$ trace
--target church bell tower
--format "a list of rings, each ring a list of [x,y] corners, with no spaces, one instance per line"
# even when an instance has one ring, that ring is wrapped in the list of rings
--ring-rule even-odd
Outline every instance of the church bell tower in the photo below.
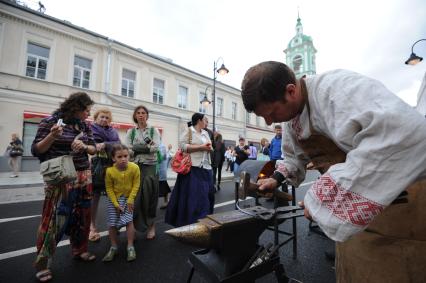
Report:
[[[297,78],[307,75],[307,76],[316,74],[315,55],[317,51],[315,48],[311,37],[303,34],[303,28],[300,17],[298,15],[296,27],[296,35],[289,41],[287,48],[283,51],[286,55],[286,64],[294,71]]]

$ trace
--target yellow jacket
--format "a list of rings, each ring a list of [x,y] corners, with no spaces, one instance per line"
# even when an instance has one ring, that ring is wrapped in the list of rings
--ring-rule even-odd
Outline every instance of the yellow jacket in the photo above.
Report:
[[[127,167],[124,171],[120,171],[115,165],[111,167],[107,168],[106,173],[105,181],[106,187],[106,192],[108,196],[114,205],[117,209],[119,206],[117,199],[123,194],[127,199],[127,203],[133,204],[138,191],[140,186],[140,171],[138,165],[132,162],[129,162]]]

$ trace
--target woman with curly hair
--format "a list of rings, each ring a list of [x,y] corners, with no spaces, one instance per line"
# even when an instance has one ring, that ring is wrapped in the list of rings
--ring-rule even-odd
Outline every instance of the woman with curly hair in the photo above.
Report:
[[[77,172],[77,180],[65,184],[51,185],[45,184],[45,198],[43,206],[42,216],[37,235],[37,256],[34,264],[37,270],[36,278],[41,282],[52,280],[52,274],[49,268],[57,245],[62,238],[64,234],[69,235],[70,239],[73,258],[85,261],[93,261],[96,257],[88,251],[88,239],[90,224],[90,208],[92,193],[91,174],[88,154],[96,154],[95,144],[90,127],[85,121],[88,117],[94,101],[84,92],[77,92],[69,96],[52,115],[42,120],[38,126],[38,130],[31,149],[33,155],[39,158],[40,162],[66,155],[71,155]],[[59,119],[63,119],[63,123],[57,123]]]

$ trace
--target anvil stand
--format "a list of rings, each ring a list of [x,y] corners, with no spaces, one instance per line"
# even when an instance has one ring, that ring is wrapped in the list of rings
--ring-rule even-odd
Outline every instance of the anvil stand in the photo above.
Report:
[[[297,226],[296,217],[291,218],[292,224],[292,232],[283,231],[279,229],[279,226],[282,222],[276,218],[275,218],[273,226],[266,229],[271,230],[274,232],[274,245],[280,248],[284,245],[292,241],[293,247],[293,259],[297,259]],[[296,206],[296,198],[295,187],[291,185],[291,193],[292,197],[291,204],[292,206]],[[278,208],[278,207],[283,205],[278,198],[274,198],[274,208]],[[281,187],[283,192],[288,192],[288,185],[284,182]],[[279,242],[280,235],[284,235],[289,236],[283,242]],[[288,203],[283,204],[288,206]]]
[[[274,241],[275,245],[273,247],[274,251],[271,256],[255,266],[249,267],[255,258],[254,254],[258,253],[252,250],[252,258],[248,259],[246,267],[230,274],[224,266],[226,266],[233,261],[232,257],[238,258],[238,255],[224,256],[217,253],[209,249],[205,249],[192,252],[189,258],[189,263],[191,267],[190,273],[187,282],[191,282],[195,270],[203,276],[208,282],[221,283],[238,283],[242,282],[246,283],[253,282],[257,279],[274,271],[278,283],[288,283],[291,279],[287,277],[284,267],[280,261],[279,252],[279,248],[290,241],[293,241],[293,256],[297,254],[296,229],[296,225],[295,216],[291,216],[286,219],[292,218],[293,224],[293,234],[284,231],[280,231],[278,227],[282,220],[274,218],[273,222],[274,232]],[[279,234],[283,234],[291,236],[283,242],[279,244]],[[256,238],[248,241],[247,247],[252,247],[252,244],[257,242],[258,236]],[[293,186],[292,191],[293,199],[291,204],[295,205],[295,190]],[[274,207],[277,208],[280,203],[274,196]],[[247,235],[244,231],[237,231],[242,235]],[[261,249],[260,245],[256,245],[257,250]],[[241,241],[247,241],[245,236]],[[292,210],[293,214],[296,211]]]

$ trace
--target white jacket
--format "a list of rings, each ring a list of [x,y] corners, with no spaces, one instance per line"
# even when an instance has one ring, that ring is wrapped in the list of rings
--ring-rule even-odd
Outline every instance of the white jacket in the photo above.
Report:
[[[179,141],[180,148],[185,152],[187,152],[189,130],[191,130],[191,145],[201,145],[207,143],[211,143],[208,132],[202,129],[200,134],[193,127],[189,127],[181,137]],[[206,169],[211,169],[210,152],[204,151],[199,151],[195,152],[190,153],[191,156],[192,166],[199,167]]]

